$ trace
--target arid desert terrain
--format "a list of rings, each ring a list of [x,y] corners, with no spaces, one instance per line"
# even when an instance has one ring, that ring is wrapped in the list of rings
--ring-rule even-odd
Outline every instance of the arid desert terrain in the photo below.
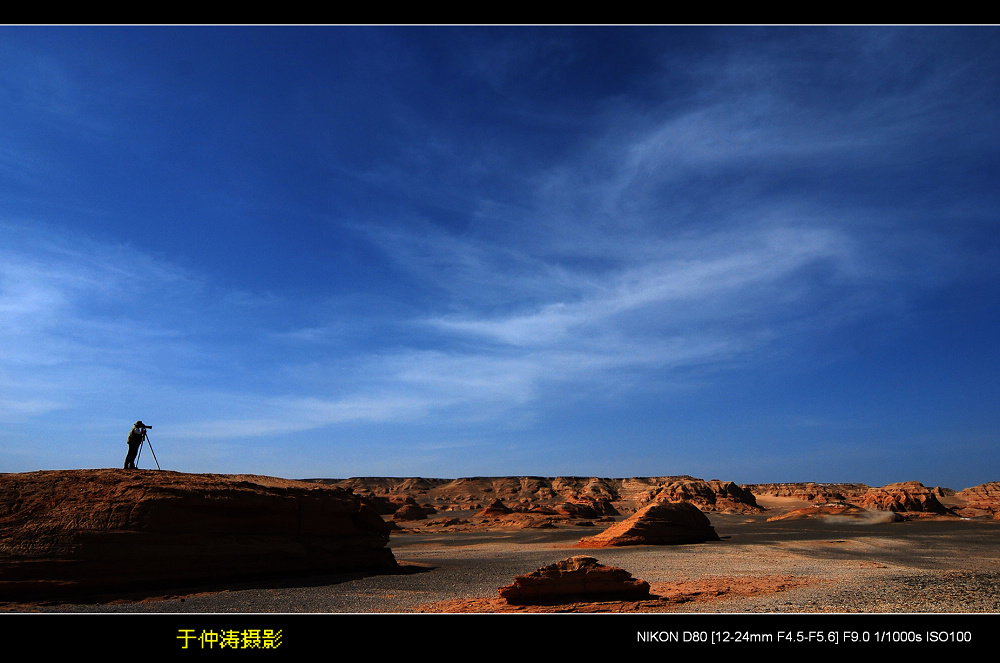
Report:
[[[915,482],[875,488],[853,484],[789,484],[743,485],[681,477],[617,479],[513,477],[452,480],[396,479],[290,481],[257,477],[144,472],[123,477],[120,470],[67,471],[61,476],[0,475],[6,481],[3,544],[8,562],[18,556],[23,564],[8,563],[0,582],[6,598],[0,609],[17,612],[322,613],[671,612],[728,613],[1000,613],[1000,534],[994,483],[961,491],[925,487]],[[139,550],[142,561],[132,574],[120,565],[101,582],[82,583],[57,563],[38,573],[43,561],[26,557],[40,539],[80,522],[69,505],[55,509],[51,497],[36,501],[57,514],[49,527],[37,515],[27,524],[28,487],[37,479],[93,490],[85,501],[96,522],[120,522],[109,530],[84,522],[85,536],[53,543],[48,559],[82,550],[75,565],[94,564],[88,581],[104,572],[92,551]],[[498,590],[538,570],[577,556],[648,584],[648,596],[628,597],[557,591],[543,600],[514,602],[501,598]],[[701,542],[653,543],[657,536],[678,536],[681,509],[654,519],[650,506],[683,504],[711,524]],[[328,494],[339,499],[349,496],[382,537],[327,526],[339,506],[315,501]],[[316,560],[319,548],[291,549],[288,540],[322,543],[326,561],[314,567],[299,561],[284,571],[273,568],[274,560]],[[235,574],[240,557],[271,560],[269,570],[250,568]],[[266,542],[262,523],[292,536]],[[30,547],[9,533],[27,527]],[[186,570],[203,563],[208,572],[185,576]],[[371,557],[381,559],[377,569],[356,562]],[[207,542],[212,545],[184,558],[182,553]],[[229,534],[219,531],[237,520],[244,523]],[[222,572],[215,555],[235,573]],[[332,537],[341,542],[335,550],[325,542]],[[312,510],[322,525],[309,525]],[[385,565],[385,557],[382,546],[395,561]]]

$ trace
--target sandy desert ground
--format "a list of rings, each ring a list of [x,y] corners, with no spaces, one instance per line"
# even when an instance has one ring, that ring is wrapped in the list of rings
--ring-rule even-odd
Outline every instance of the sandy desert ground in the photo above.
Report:
[[[427,533],[414,531],[393,534],[389,543],[404,572],[390,575],[340,575],[211,587],[188,587],[152,596],[102,597],[91,603],[0,604],[1,610],[23,612],[175,613],[415,613],[533,611],[751,613],[1000,613],[1000,523],[989,520],[919,520],[903,522],[875,522],[833,518],[766,522],[768,517],[802,502],[771,497],[766,515],[708,514],[722,541],[676,546],[639,546],[587,550],[571,546],[593,530],[564,526],[557,529]],[[604,564],[620,567],[651,584],[652,599],[640,603],[615,601],[535,607],[511,607],[497,600],[497,588],[510,583],[513,577],[578,554],[589,554]]]

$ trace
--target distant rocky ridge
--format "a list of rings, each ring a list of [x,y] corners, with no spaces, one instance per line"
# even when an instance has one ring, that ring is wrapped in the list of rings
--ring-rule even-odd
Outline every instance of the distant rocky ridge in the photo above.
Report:
[[[705,512],[753,514],[765,511],[757,498],[792,498],[814,505],[850,505],[862,509],[837,512],[858,515],[864,511],[899,513],[902,518],[965,517],[1000,517],[1000,482],[992,482],[958,492],[948,488],[923,486],[920,482],[903,482],[875,488],[861,483],[821,483],[815,482],[748,484],[741,485],[716,479],[708,481],[685,475],[674,476],[618,478],[582,477],[472,477],[453,479],[370,477],[307,480],[350,489],[385,516],[395,514],[405,499],[415,500],[427,513],[461,511],[474,513],[473,520],[449,520],[453,524],[471,527],[488,525],[501,526],[543,527],[575,520],[608,521],[619,515],[627,516],[649,504],[660,502],[686,502]],[[798,514],[828,515],[827,510],[811,509]],[[426,526],[438,526],[445,521],[431,520]],[[406,520],[417,513],[410,507]]]
[[[865,484],[859,483],[823,483],[806,482],[802,483],[781,483],[747,484],[742,487],[757,496],[791,497],[817,503],[840,502],[858,498],[865,494],[871,488]]]
[[[310,479],[306,480],[350,489],[384,514],[394,513],[400,496],[408,496],[438,512],[453,511],[479,511],[491,505],[504,507],[513,513],[561,515],[571,517],[601,517],[633,512],[652,502],[689,502],[704,511],[731,513],[755,513],[761,511],[752,492],[733,483],[715,479],[707,481],[684,475],[660,477],[608,478],[588,477],[480,477],[445,479],[372,477],[343,479]]]
[[[881,487],[870,487],[863,484],[828,484],[810,483],[788,484],[755,484],[743,486],[762,499],[772,497],[784,498],[793,497],[809,502],[813,508],[800,509],[779,518],[829,515],[835,511],[819,508],[827,505],[834,507],[853,507],[840,510],[843,515],[863,517],[865,513],[892,512],[898,519],[953,517],[975,518],[984,517],[1000,518],[1000,482],[992,482],[958,491],[944,487],[928,487],[917,481],[891,483]]]
[[[100,469],[0,474],[0,595],[4,598],[127,589],[226,579],[352,571],[390,571],[398,567],[388,544],[389,524],[347,490],[263,476],[192,474],[167,471]]]

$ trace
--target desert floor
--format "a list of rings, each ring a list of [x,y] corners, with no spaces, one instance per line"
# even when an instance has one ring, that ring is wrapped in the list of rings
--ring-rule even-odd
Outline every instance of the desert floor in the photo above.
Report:
[[[930,520],[889,523],[838,519],[766,522],[767,515],[708,515],[723,540],[696,545],[585,549],[571,547],[581,538],[594,532],[593,528],[565,527],[554,529],[438,533],[410,532],[392,534],[390,546],[405,572],[391,575],[343,575],[205,587],[174,588],[146,595],[103,597],[92,603],[0,604],[0,610],[25,612],[178,613],[369,613],[546,611],[613,612],[771,612],[906,613],[929,612],[1000,613],[1000,523],[987,520]],[[639,603],[609,602],[513,609],[496,601],[498,587],[512,583],[513,577],[581,553],[592,556],[604,564],[620,567],[651,583],[653,599]]]

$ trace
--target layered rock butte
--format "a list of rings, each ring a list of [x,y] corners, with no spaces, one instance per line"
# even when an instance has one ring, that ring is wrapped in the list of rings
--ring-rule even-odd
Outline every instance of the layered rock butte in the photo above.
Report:
[[[961,506],[956,508],[956,512],[967,517],[991,516],[996,520],[1000,520],[1000,482],[989,482],[973,487],[967,488],[955,494],[955,499],[961,501]]]
[[[384,520],[349,491],[308,483],[260,476],[192,474],[164,471],[102,469],[0,474],[0,595],[10,598],[125,589],[241,578],[357,571],[390,571],[397,566],[388,544],[389,527]]]
[[[511,605],[538,604],[579,600],[641,600],[649,598],[650,584],[644,580],[632,578],[631,573],[619,568],[600,564],[595,558],[587,556],[575,556],[538,569],[528,574],[516,576],[512,584],[498,589],[499,597]]]
[[[599,534],[581,540],[575,547],[593,548],[635,545],[671,545],[697,543],[721,540],[705,514],[692,504],[683,502],[674,503],[666,502],[657,502],[646,506],[624,521],[611,526]]]

